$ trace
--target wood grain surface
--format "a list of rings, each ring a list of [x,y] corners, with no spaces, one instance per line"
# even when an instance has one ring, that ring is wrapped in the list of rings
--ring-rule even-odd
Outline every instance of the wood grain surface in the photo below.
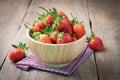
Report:
[[[20,0],[22,1],[16,0],[18,1],[12,0],[0,0],[0,69],[2,65],[5,60],[7,53],[11,46],[9,45],[11,45],[13,41],[15,36],[19,29],[23,19],[24,19],[24,16],[27,10],[27,8],[29,4],[29,1],[31,0]]]
[[[120,0],[114,0],[116,1],[110,0],[99,0],[93,1],[95,0],[89,0],[89,4],[90,18],[91,18],[93,31],[95,32],[95,34],[101,37],[104,43],[105,49],[105,51],[100,52],[96,52],[96,58],[98,70],[99,75],[98,73],[98,75],[100,79],[101,80],[120,80],[120,60],[119,62],[120,56],[120,50],[119,52],[120,46],[120,8],[119,10],[120,6]]]
[[[0,80],[119,80],[120,78],[120,60],[119,62],[120,56],[120,51],[119,53],[120,43],[120,26],[119,28],[120,22],[120,4],[119,6],[120,0],[69,0],[0,0],[0,51]],[[70,18],[70,13],[71,13],[77,17],[80,21],[82,21],[85,26],[87,34],[87,37],[91,35],[91,27],[95,34],[102,38],[103,42],[105,46],[105,50],[103,51],[93,53],[89,58],[87,58],[85,62],[81,65],[78,68],[71,76],[64,76],[38,70],[34,70],[26,71],[16,68],[15,64],[10,61],[8,57],[8,52],[9,52],[11,48],[11,44],[16,44],[20,42],[26,42],[26,34],[27,30],[23,24],[27,22],[32,23],[38,17],[37,12],[41,13],[44,11],[38,8],[40,6],[44,7],[47,9],[54,7],[58,9],[64,11]],[[28,49],[28,55],[31,54]]]

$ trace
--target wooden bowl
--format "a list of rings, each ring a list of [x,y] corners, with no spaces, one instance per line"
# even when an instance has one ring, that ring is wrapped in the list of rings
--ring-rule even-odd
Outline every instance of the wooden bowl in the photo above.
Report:
[[[34,54],[42,61],[42,63],[49,66],[58,67],[64,66],[68,64],[72,61],[79,56],[84,47],[86,40],[86,35],[85,35],[80,39],[76,41],[70,43],[60,44],[50,44],[39,42],[31,38],[29,34],[30,34],[30,31],[28,31],[27,34],[28,45],[31,50],[33,53]]]

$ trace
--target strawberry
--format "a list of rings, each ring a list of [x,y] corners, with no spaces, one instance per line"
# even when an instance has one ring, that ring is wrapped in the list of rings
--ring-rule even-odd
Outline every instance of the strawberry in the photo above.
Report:
[[[39,23],[35,23],[32,29],[34,33],[35,32],[39,32],[45,28],[45,24],[42,22],[37,22]]]
[[[62,31],[66,31],[71,34],[72,34],[72,27],[69,20],[67,16],[64,12],[60,11],[58,11],[57,14],[62,16],[62,19],[60,20],[58,25],[57,26],[58,30],[61,32]]]
[[[76,37],[72,37],[72,40],[75,41],[78,39]]]
[[[49,14],[46,18],[46,23],[50,25],[52,25],[54,21],[54,17],[50,15]]]
[[[60,32],[65,31],[71,34],[72,34],[72,26],[71,26],[69,21],[65,18],[63,18],[59,23],[57,26],[57,27]]]
[[[78,24],[80,23],[76,24],[73,26],[73,31],[77,36],[78,39],[80,39],[85,33],[84,25],[82,24]]]
[[[79,39],[85,34],[84,24],[83,26],[82,22],[79,22],[76,17],[74,17],[71,13],[71,15],[73,19],[74,20],[70,21],[70,24],[73,25],[73,31],[77,36],[78,40]]]
[[[50,36],[52,43],[56,43],[58,34],[58,31],[55,31],[51,33]]]
[[[17,62],[24,58],[25,56],[25,50],[27,50],[29,48],[25,45],[27,44],[23,44],[21,42],[18,46],[16,45],[12,45],[14,48],[9,52],[9,56],[10,60],[14,61],[12,62]]]
[[[99,51],[100,51],[104,49],[104,46],[102,41],[100,37],[94,35],[93,31],[92,33],[92,37],[89,43],[89,47],[94,50]]]
[[[57,11],[57,14],[61,15],[68,19],[67,15],[62,11]]]
[[[24,51],[20,48],[15,48],[10,51],[9,56],[10,60],[13,60],[11,61],[16,62],[24,58]]]
[[[47,43],[51,44],[52,42],[49,36],[45,34],[41,34],[40,37],[40,39],[38,41],[40,42]]]
[[[57,40],[57,44],[60,44],[72,42],[73,40],[72,35],[71,37],[70,33],[64,32],[60,32],[58,35]]]

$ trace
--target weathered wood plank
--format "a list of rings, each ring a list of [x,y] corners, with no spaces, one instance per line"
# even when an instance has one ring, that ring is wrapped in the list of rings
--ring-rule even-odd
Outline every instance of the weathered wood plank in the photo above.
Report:
[[[92,23],[93,30],[96,34],[97,35],[101,37],[103,41],[105,46],[105,50],[101,52],[96,52],[96,57],[97,61],[98,69],[100,80],[120,80],[120,60],[119,62],[120,56],[120,50],[119,52],[120,46],[120,3],[119,5],[120,1],[120,0],[114,0],[116,1],[112,0],[89,0],[89,6],[90,16]]]
[[[27,8],[29,4],[29,1],[31,0],[20,0],[22,1],[16,0],[18,1],[14,0],[0,0],[0,69],[2,66],[3,62],[10,47],[10,43],[11,44],[13,39],[16,34],[17,30],[18,32],[19,26],[20,25],[23,18],[26,12]]]
[[[97,75],[95,66],[94,57],[92,54],[80,67],[76,70],[72,76],[68,77],[63,76],[55,74],[53,74],[46,72],[35,70],[30,70],[29,72],[21,70],[15,67],[15,65],[11,63],[11,61],[7,58],[1,70],[0,75],[0,79],[3,80],[34,80],[65,80],[93,80],[97,80]],[[78,18],[79,19],[84,21],[84,25],[86,26],[86,30],[91,31],[89,30],[88,30],[90,26],[89,25],[89,20],[87,6],[87,1],[85,0],[78,0],[72,1],[74,0],[69,0],[69,2],[64,0],[56,1],[58,0],[33,0],[26,15],[24,20],[18,33],[17,34],[16,38],[15,38],[13,43],[17,43],[21,41],[24,42],[26,42],[26,34],[25,34],[27,30],[24,25],[25,22],[29,22],[32,23],[34,19],[38,18],[36,13],[38,12],[42,13],[43,10],[42,10],[37,7],[42,6],[48,9],[48,8],[55,7],[58,9],[63,11],[69,15],[70,12],[77,16]],[[88,32],[88,35],[90,35],[90,32]]]

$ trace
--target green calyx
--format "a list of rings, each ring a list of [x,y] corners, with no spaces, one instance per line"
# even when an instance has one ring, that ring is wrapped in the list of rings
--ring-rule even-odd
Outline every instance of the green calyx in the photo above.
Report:
[[[95,36],[95,35],[93,31],[92,30],[91,35],[90,37],[87,37],[87,41],[90,42],[92,38],[93,40]]]
[[[34,32],[31,36],[34,40],[38,40],[40,38],[40,34],[42,33],[38,32]]]
[[[46,26],[46,28],[41,31],[42,34],[46,34],[49,35],[53,32],[55,31],[52,27]]]
[[[49,14],[45,12],[42,14],[38,14],[39,16],[38,15],[38,20],[42,21],[46,21],[45,20],[47,16]]]
[[[59,32],[58,36],[57,37],[57,41],[61,40],[61,37],[62,39],[65,32],[64,30],[63,32]]]
[[[92,40],[95,36],[94,32],[92,31],[91,39],[92,37]]]
[[[17,45],[12,44],[12,47],[16,48],[20,48],[25,51],[26,50],[28,49],[28,45],[27,47],[26,43],[23,43],[21,42]]]
[[[72,13],[70,13],[71,17],[72,17],[73,25],[78,24],[82,24],[83,22],[84,21],[79,22],[77,19],[77,17],[74,17]]]
[[[61,15],[57,15],[57,16],[53,24],[52,25],[53,30],[56,26],[57,24],[58,26],[60,22],[64,17]]]

